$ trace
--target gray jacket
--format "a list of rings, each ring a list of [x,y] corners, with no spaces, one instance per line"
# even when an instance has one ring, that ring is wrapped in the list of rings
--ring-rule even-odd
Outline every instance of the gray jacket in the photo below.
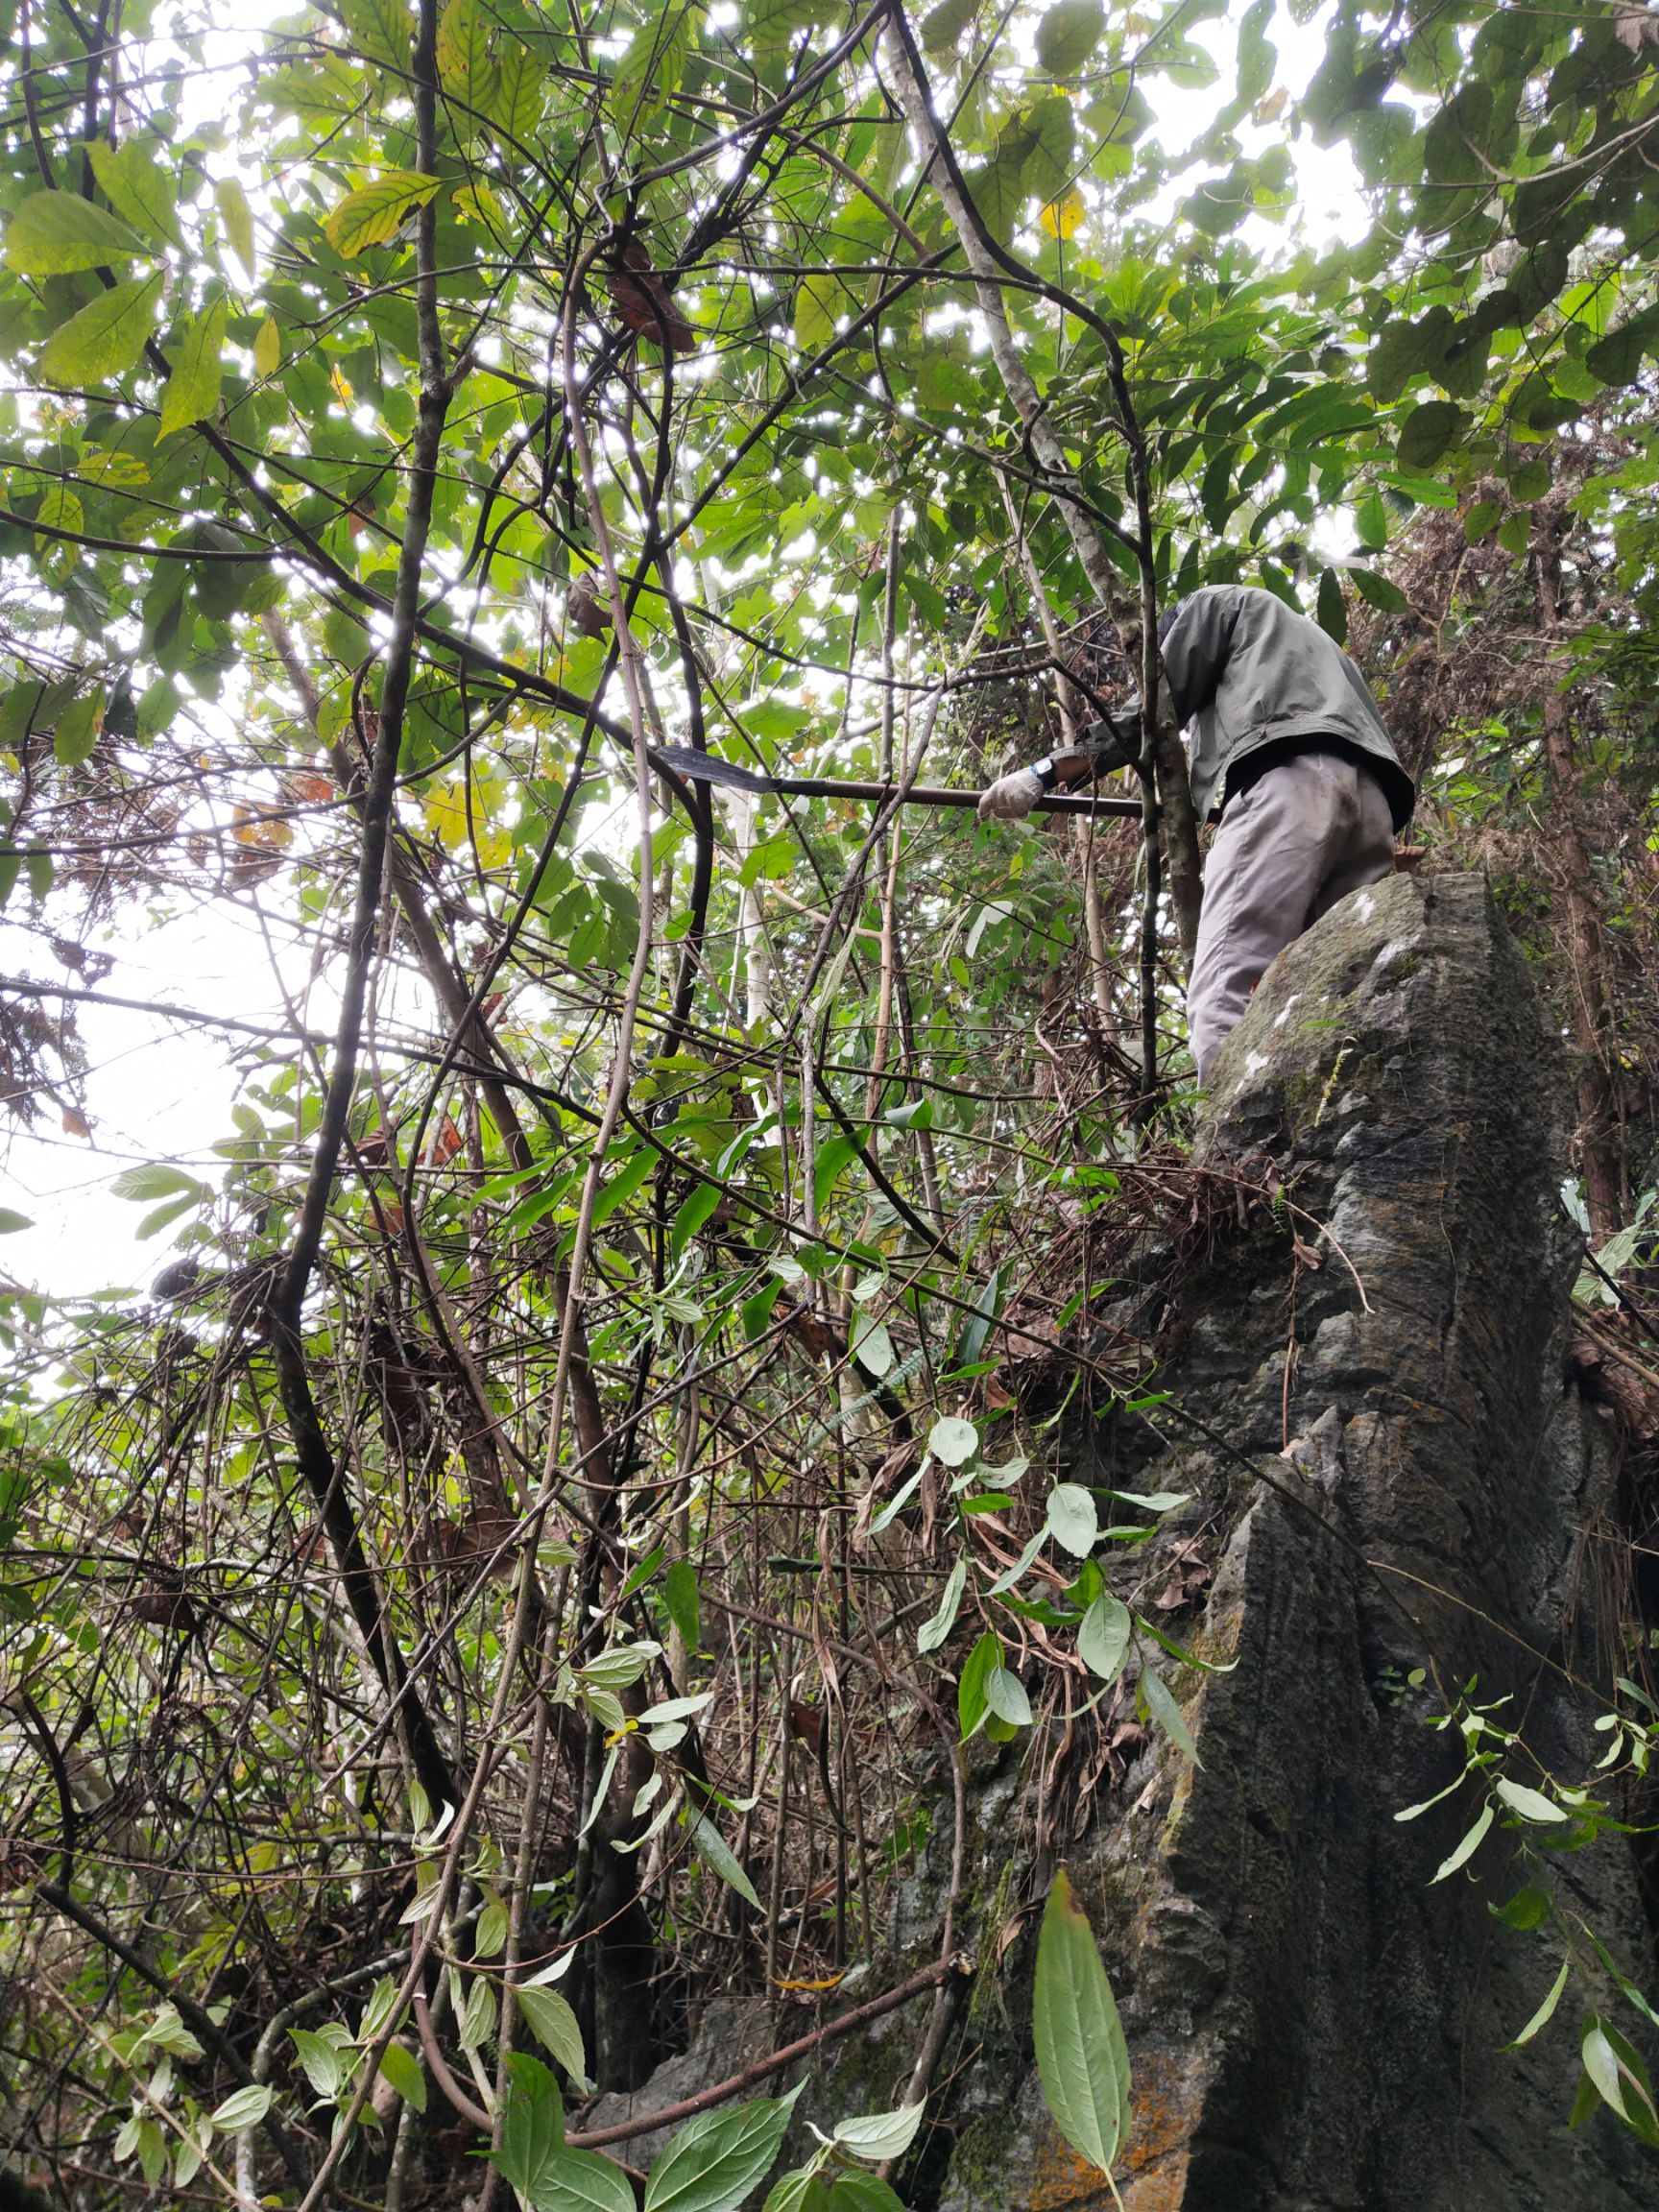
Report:
[[[1190,761],[1192,799],[1199,817],[1205,819],[1253,778],[1242,772],[1255,756],[1258,773],[1272,762],[1272,756],[1327,748],[1362,760],[1384,789],[1397,830],[1412,813],[1416,795],[1373,700],[1354,662],[1319,626],[1263,589],[1223,585],[1204,588],[1184,600],[1161,625],[1161,650],[1171,704],[1178,724],[1191,724]],[[1114,712],[1111,734],[1134,749],[1138,700]],[[1101,767],[1113,765],[1102,747]]]

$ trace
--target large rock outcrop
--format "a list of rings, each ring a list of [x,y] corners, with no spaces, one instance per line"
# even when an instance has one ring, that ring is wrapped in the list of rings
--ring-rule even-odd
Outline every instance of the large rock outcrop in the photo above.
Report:
[[[1166,1547],[1207,1552],[1214,1577],[1199,1610],[1173,1616],[1190,1646],[1231,1671],[1172,1671],[1203,1765],[1195,1769],[1156,1737],[1087,1802],[1030,1820],[1032,1747],[974,1745],[965,1936],[1001,1960],[1002,1996],[974,1995],[911,2200],[949,2212],[1082,2212],[1113,2199],[1057,2138],[1043,2110],[1026,2033],[1030,1931],[1007,1948],[1010,1901],[1042,1892],[1052,1859],[1064,1855],[1102,1943],[1125,2020],[1135,2073],[1135,2126],[1118,2179],[1127,2212],[1629,2212],[1655,2201],[1659,2160],[1602,2112],[1570,2134],[1578,2001],[1521,2052],[1503,2052],[1554,1978],[1560,1941],[1495,1920],[1516,1838],[1495,1826],[1468,1875],[1431,1884],[1479,1803],[1469,1787],[1409,1825],[1394,1816],[1456,1775],[1457,1737],[1426,1723],[1472,1681],[1560,1772],[1589,1769],[1595,1704],[1570,1678],[1606,1678],[1580,1593],[1581,1531],[1604,1502],[1616,1461],[1606,1427],[1563,1380],[1567,1297],[1577,1250],[1561,1209],[1563,1072],[1540,1003],[1480,878],[1401,877],[1346,902],[1279,959],[1218,1062],[1193,1161],[1219,1227],[1119,1307],[1154,1334],[1167,1404],[1152,1417],[1111,1413],[1073,1425],[1073,1479],[1192,1494]],[[1558,1865],[1570,1900],[1647,1984],[1653,1957],[1629,1862],[1616,1839]],[[871,2044],[830,2066],[804,2102],[823,2120],[884,2098],[919,2031],[893,2018]],[[890,1933],[897,1972],[935,1945],[944,1867],[932,1864],[908,1885]]]

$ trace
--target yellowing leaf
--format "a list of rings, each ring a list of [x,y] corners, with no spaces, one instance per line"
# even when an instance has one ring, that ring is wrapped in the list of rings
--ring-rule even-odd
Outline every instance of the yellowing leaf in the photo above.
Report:
[[[93,448],[84,453],[76,467],[76,475],[84,481],[125,488],[134,487],[148,482],[150,473],[147,465],[134,454]]]
[[[1079,190],[1073,185],[1066,191],[1059,200],[1045,204],[1040,214],[1041,227],[1047,235],[1063,241],[1071,239],[1086,215],[1086,204]]]
[[[217,405],[222,374],[222,353],[228,315],[228,301],[223,296],[188,324],[163,397],[158,435],[164,438],[207,418]]]
[[[255,336],[252,349],[255,369],[259,376],[267,378],[275,374],[280,366],[282,357],[280,334],[274,316],[267,313]]]
[[[79,387],[96,384],[135,366],[155,326],[163,277],[158,274],[128,281],[107,291],[59,327],[40,355],[39,370],[44,381],[60,386]]]
[[[335,365],[330,369],[329,379],[330,386],[336,397],[346,408],[350,409],[356,405],[354,393],[339,367]]]
[[[499,92],[499,69],[493,56],[491,39],[492,22],[476,0],[449,0],[440,18],[437,35],[437,56],[443,90],[457,111],[451,116],[458,135],[464,140],[478,134]]]
[[[251,278],[255,273],[255,252],[252,215],[244,188],[236,179],[223,179],[215,185],[215,201],[230,245]]]
[[[373,182],[349,194],[327,217],[323,228],[330,243],[342,256],[349,258],[394,236],[410,214],[432,197],[439,187],[439,180],[419,172],[393,170],[385,172]]]
[[[480,181],[461,187],[454,195],[453,204],[457,215],[463,219],[481,223],[493,228],[500,228],[505,219],[500,200],[488,183]]]

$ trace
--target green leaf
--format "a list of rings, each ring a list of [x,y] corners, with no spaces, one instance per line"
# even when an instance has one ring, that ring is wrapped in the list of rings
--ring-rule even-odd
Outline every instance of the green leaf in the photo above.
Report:
[[[379,2064],[379,2073],[393,2090],[418,2113],[425,2113],[427,2100],[427,2086],[424,2074],[419,2062],[403,2045],[394,2041],[383,2051]]]
[[[12,271],[25,276],[47,276],[73,273],[147,254],[150,250],[126,223],[75,192],[39,192],[22,201],[13,213],[5,236],[4,258]]]
[[[158,437],[165,438],[210,416],[217,406],[222,375],[222,355],[228,316],[228,300],[223,296],[187,324],[179,354],[163,395]]]
[[[1429,468],[1437,463],[1470,421],[1463,410],[1448,400],[1428,401],[1412,409],[1398,431],[1396,451],[1402,464],[1408,468]]]
[[[619,2165],[598,2153],[583,2150],[559,2149],[543,2158],[536,2188],[528,2193],[538,2212],[637,2212],[632,2183]]]
[[[1382,612],[1400,613],[1407,611],[1409,604],[1404,591],[1390,581],[1366,568],[1355,565],[1347,570],[1349,578],[1361,598]]]
[[[760,1901],[745,1870],[713,1822],[707,1815],[697,1815],[691,1828],[691,1841],[698,1854],[716,1874],[757,1910],[761,1910]]]
[[[1496,1784],[1496,1793],[1509,1808],[1527,1821],[1537,1824],[1560,1823],[1570,1818],[1567,1811],[1540,1792],[1503,1776]]]
[[[1442,1862],[1431,1879],[1431,1886],[1458,1871],[1473,1856],[1493,1823],[1494,1808],[1489,1801],[1482,1809],[1475,1822],[1450,1855]]]
[[[204,1186],[181,1169],[164,1163],[143,1163],[122,1170],[111,1180],[110,1190],[117,1197],[137,1202],[149,1202],[180,1192],[196,1197],[202,1194]]]
[[[675,1560],[669,1564],[664,1576],[663,1596],[670,1619],[689,1653],[696,1653],[700,1643],[700,1596],[697,1573],[686,1560]]]
[[[509,2078],[502,2119],[500,2149],[491,2161],[513,2187],[535,2202],[552,2158],[564,2152],[565,2126],[563,2102],[554,2076],[542,2061],[527,2054],[512,2053],[507,2059]]]
[[[175,194],[172,177],[153,158],[148,143],[143,138],[129,138],[125,146],[111,146],[100,138],[87,148],[98,188],[122,220],[166,247],[179,244],[179,225],[174,213]]]
[[[838,2149],[874,2164],[900,2157],[909,2149],[919,2130],[925,2112],[925,2103],[918,2102],[883,2112],[849,2118],[837,2123],[831,2134]]]
[[[228,2133],[234,2133],[258,2125],[265,2117],[273,2104],[274,2093],[269,2085],[252,2082],[232,2093],[212,2113],[214,2129]]]
[[[1316,611],[1319,626],[1339,645],[1345,645],[1348,634],[1348,618],[1346,602],[1337,571],[1327,567],[1320,575],[1317,595]]]
[[[94,751],[102,722],[106,696],[101,686],[74,700],[60,716],[54,735],[54,754],[61,766],[76,766],[85,761]]]
[[[15,1234],[35,1226],[33,1219],[22,1214],[10,1208],[0,1207],[0,1235]]]
[[[921,1653],[930,1652],[944,1644],[953,1627],[966,1582],[968,1568],[966,1559],[958,1559],[948,1577],[937,1608],[918,1632],[917,1647]]]
[[[219,180],[215,186],[215,203],[232,249],[250,278],[257,272],[252,213],[244,188],[236,179],[227,178]]]
[[[331,2098],[339,2087],[342,2078],[340,2056],[336,2045],[319,2032],[291,2028],[288,2032],[309,2082],[320,2097]]]
[[[1131,1644],[1132,1621],[1128,1608],[1111,1592],[1102,1592],[1089,1606],[1078,1628],[1077,1650],[1087,1665],[1108,1684],[1116,1680],[1122,1669]]]
[[[929,1431],[927,1442],[929,1451],[946,1466],[956,1467],[965,1463],[978,1448],[978,1433],[974,1424],[958,1417],[945,1416],[934,1422]]]
[[[1000,1667],[1000,1644],[995,1633],[987,1630],[978,1640],[964,1666],[958,1683],[958,1707],[961,1737],[965,1741],[972,1737],[983,1720],[988,1709],[986,1687],[990,1674]]]
[[[1089,1490],[1078,1484],[1059,1483],[1051,1490],[1047,1503],[1047,1526],[1057,1542],[1075,1557],[1087,1558],[1097,1541],[1098,1524],[1094,1499]]]
[[[1531,2040],[1552,2017],[1567,1984],[1571,1969],[1571,1956],[1563,1958],[1556,1979],[1540,2006],[1511,2043],[1501,2048],[1511,2050],[1519,2048]]]
[[[1183,1753],[1191,1759],[1196,1766],[1202,1766],[1192,1738],[1177,1702],[1162,1676],[1151,1667],[1143,1667],[1140,1679],[1140,1690],[1149,1715]]]
[[[921,42],[925,52],[935,55],[948,53],[956,46],[963,33],[975,14],[980,0],[940,0],[940,5],[935,6],[924,18],[921,27]]]
[[[1074,1900],[1065,1868],[1057,1871],[1045,1910],[1039,1939],[1032,2009],[1034,2042],[1044,2099],[1058,2129],[1072,2149],[1103,2174],[1109,2174],[1130,2126],[1130,2071],[1126,2044],[1113,1995],[1088,1919]]]
[[[985,1698],[990,1711],[1011,1727],[1022,1727],[1031,1724],[1032,1712],[1027,1694],[1019,1676],[1000,1663],[989,1671],[985,1682]]]
[[[40,355],[39,370],[43,381],[60,386],[91,386],[132,369],[139,360],[155,326],[163,279],[158,273],[147,277],[126,281],[107,291],[58,327]]]
[[[733,2109],[701,2115],[678,2131],[653,2166],[646,2188],[643,2212],[734,2212],[775,2162],[799,2089],[782,2098],[756,2100]]]
[[[370,247],[391,239],[415,210],[431,199],[439,187],[439,180],[420,172],[388,170],[368,185],[349,193],[325,221],[324,230],[333,248],[345,258],[353,257]]]
[[[1041,18],[1036,35],[1036,53],[1040,69],[1057,79],[1074,74],[1090,57],[1104,32],[1105,14],[1102,0],[1061,0]]]
[[[587,2080],[585,2048],[579,2023],[567,2000],[551,1988],[515,1985],[512,1993],[517,2006],[540,2042],[579,2084]]]
[[[1542,1925],[1549,1917],[1552,1909],[1552,1902],[1549,1893],[1538,1886],[1528,1884],[1503,1905],[1488,1905],[1488,1911],[1504,1925],[1519,1932],[1528,1932]]]

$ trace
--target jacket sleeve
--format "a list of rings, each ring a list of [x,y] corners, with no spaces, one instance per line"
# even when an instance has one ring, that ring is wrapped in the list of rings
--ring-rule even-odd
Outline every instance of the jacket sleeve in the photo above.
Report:
[[[1202,589],[1182,603],[1162,643],[1162,657],[1175,720],[1183,726],[1214,699],[1230,659],[1240,596],[1237,587],[1219,586]]]

